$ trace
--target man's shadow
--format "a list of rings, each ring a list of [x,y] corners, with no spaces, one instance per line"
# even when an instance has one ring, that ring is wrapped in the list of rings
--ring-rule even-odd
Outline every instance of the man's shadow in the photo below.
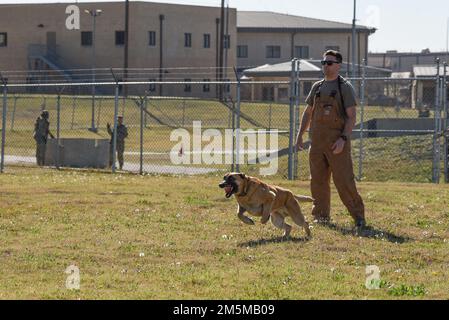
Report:
[[[392,243],[396,243],[401,244],[415,240],[407,236],[402,236],[396,235],[390,232],[375,228],[371,226],[366,226],[361,232],[356,232],[353,228],[346,226],[342,226],[332,222],[324,224],[320,224],[320,225],[341,233],[343,235],[349,235],[366,238],[370,238],[380,240],[386,240]],[[249,241],[238,244],[239,247],[254,247],[276,243],[288,242],[297,243],[305,243],[312,240],[304,237],[293,238],[295,237],[274,237],[272,238],[265,238],[254,240]]]
[[[376,239],[381,240],[386,240],[393,243],[403,244],[404,243],[415,240],[407,236],[396,235],[390,232],[379,229],[372,226],[366,226],[362,231],[356,231],[354,228],[346,226],[342,226],[332,222],[326,223],[320,225],[335,231],[339,232],[343,235],[351,235],[359,237]]]

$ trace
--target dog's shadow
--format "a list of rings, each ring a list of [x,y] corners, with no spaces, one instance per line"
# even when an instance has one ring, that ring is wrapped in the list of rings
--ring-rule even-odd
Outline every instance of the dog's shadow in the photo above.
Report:
[[[366,226],[363,231],[357,232],[352,228],[347,226],[342,226],[332,222],[322,225],[334,231],[340,232],[343,235],[351,235],[360,237],[365,238],[369,238],[388,241],[392,243],[401,244],[412,241],[415,240],[407,236],[402,236],[396,235],[390,232],[386,231],[370,226]]]
[[[283,243],[287,242],[296,243],[304,243],[310,241],[310,239],[305,237],[286,237],[278,236],[280,237],[268,238],[264,238],[257,240],[253,240],[245,242],[238,244],[239,247],[254,247],[271,244],[276,243]]]

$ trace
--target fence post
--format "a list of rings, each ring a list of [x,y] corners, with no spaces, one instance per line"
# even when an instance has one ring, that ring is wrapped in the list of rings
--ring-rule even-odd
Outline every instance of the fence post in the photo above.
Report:
[[[144,125],[145,127],[144,118],[144,103],[146,103],[147,95],[146,97],[146,93],[143,99],[141,99],[140,108],[140,167],[139,171],[140,175],[143,175],[143,153],[144,133]]]
[[[363,150],[364,134],[363,129],[364,131],[364,110],[365,104],[366,72],[366,61],[367,60],[363,59],[362,66],[362,79],[361,86],[360,107],[361,107],[360,114],[360,134],[359,149],[359,153],[358,180],[360,181],[362,180],[363,172]]]
[[[235,164],[235,133],[236,113],[235,102],[233,101],[231,101],[232,110],[230,110],[231,114],[231,118],[230,119],[232,123],[231,122],[232,134],[232,142],[231,151],[232,157],[231,172],[234,172]]]
[[[71,124],[71,129],[73,129],[74,125],[75,110],[76,106],[76,96],[73,97],[72,105],[72,109]]]
[[[240,158],[240,119],[241,95],[240,97],[241,91],[241,85],[239,76],[235,67],[234,66],[234,70],[237,80],[237,102],[236,123],[235,121],[236,126],[235,133],[236,141],[235,145],[236,151],[236,162],[235,168],[236,172],[239,172]]]
[[[116,169],[116,162],[117,134],[117,123],[119,104],[119,84],[118,80],[111,67],[111,72],[116,84],[115,85],[115,95],[114,116],[114,121],[112,143],[112,168],[111,166],[112,173],[115,173]]]
[[[144,105],[144,125],[146,129],[148,126],[147,114],[148,110],[148,97],[146,92],[145,96]]]
[[[57,112],[57,123],[56,140],[57,138],[56,145],[56,168],[59,169],[60,165],[60,95],[62,91],[61,89],[61,92],[58,93],[57,100],[57,106],[56,104]]]
[[[6,132],[6,124],[7,104],[7,83],[5,79],[3,78],[1,74],[0,75],[0,80],[2,81],[3,85],[3,98],[2,119],[2,126],[1,151],[0,169],[0,173],[4,173],[4,159],[5,155],[4,154],[5,150]]]
[[[300,123],[300,83],[299,79],[300,71],[300,59],[298,59],[296,63],[295,87],[296,92],[295,113],[295,126],[294,139],[293,144],[296,140],[296,136],[299,131]],[[298,179],[298,167],[299,161],[298,159],[299,155],[296,149],[295,148],[295,143],[294,145],[294,151],[293,149],[294,154],[293,175],[294,180]]]
[[[101,127],[100,126],[101,118],[101,114],[102,104],[103,98],[100,98],[99,96],[98,100],[98,104],[97,119],[97,128]]]
[[[15,94],[14,96],[14,100],[13,109],[11,117],[11,131],[14,131],[14,127],[15,117],[16,109],[18,97]]]
[[[295,83],[296,67],[296,63],[297,59],[295,57],[291,62],[291,67],[290,90],[290,94],[289,117],[289,142],[288,165],[288,179],[293,181],[293,177],[294,155],[293,157],[294,150],[294,146],[293,141],[294,137],[295,125],[294,118],[295,112]]]
[[[272,102],[270,102],[269,105],[269,123],[268,128],[271,132],[272,122]]]
[[[436,92],[435,97],[434,120],[434,125],[433,148],[433,167],[432,182],[438,185],[440,178],[440,157],[439,130],[438,132],[440,121],[440,89],[440,60],[438,57],[436,60],[437,71],[436,74]]]
[[[448,100],[447,91],[447,68],[448,64],[446,61],[444,64],[444,68],[443,87],[442,85],[443,90],[443,94],[444,100],[443,99],[444,110],[443,117],[444,115],[443,126],[444,150],[444,165],[445,183],[449,183],[449,152],[448,147],[449,134],[448,129],[449,131],[448,124],[448,107],[447,98]]]

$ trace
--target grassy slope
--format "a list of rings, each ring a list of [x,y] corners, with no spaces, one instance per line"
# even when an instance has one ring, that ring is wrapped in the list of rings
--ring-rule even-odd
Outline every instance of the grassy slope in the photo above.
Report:
[[[449,187],[424,184],[361,183],[359,187],[366,204],[368,221],[372,228],[370,237],[354,237],[350,231],[350,220],[333,189],[333,216],[338,228],[314,227],[312,241],[302,241],[303,231],[295,228],[292,241],[278,242],[280,232],[271,225],[245,226],[235,216],[235,200],[226,199],[217,185],[221,177],[181,177],[114,175],[98,173],[9,167],[0,177],[0,232],[2,240],[0,246],[0,298],[64,298],[103,299],[108,298],[191,299],[265,299],[334,298],[341,299],[406,298],[448,298],[447,265],[449,258]],[[381,290],[367,290],[364,285],[366,265],[379,265],[383,282]],[[65,269],[72,264],[78,265],[81,273],[81,291],[65,290]],[[308,182],[292,182],[271,178],[271,183],[276,183],[302,194],[309,194]],[[310,204],[303,204],[303,210],[310,221]]]

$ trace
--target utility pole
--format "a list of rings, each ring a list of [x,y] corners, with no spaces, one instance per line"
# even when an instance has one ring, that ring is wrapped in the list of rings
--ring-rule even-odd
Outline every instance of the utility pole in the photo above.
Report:
[[[128,62],[129,42],[129,0],[125,0],[125,34],[124,39],[125,37],[124,50],[124,79],[125,83],[127,81],[128,73]],[[123,87],[123,94],[126,98],[127,94],[127,87],[125,84]]]
[[[102,9],[88,10],[86,8],[85,13],[92,15],[93,20],[92,43],[92,109],[91,111],[92,115],[91,124],[91,128],[88,129],[93,132],[97,132],[98,130],[95,126],[95,89],[96,57],[95,44],[96,40],[95,36],[96,30],[96,17],[101,15],[102,13]]]
[[[226,11],[225,16],[226,16],[225,21],[226,24],[225,29],[225,38],[224,42],[226,45],[224,48],[224,79],[228,79],[227,73],[228,61],[228,50],[230,47],[229,25],[229,1],[227,1]],[[228,92],[224,92],[226,93],[224,94],[228,99]]]
[[[356,77],[355,73],[355,69],[356,53],[355,55],[356,49],[355,43],[356,39],[356,0],[354,0],[353,9],[352,31],[352,52],[351,54],[352,56],[351,77],[354,79]],[[353,79],[353,85],[355,84],[355,81]]]
[[[221,8],[220,29],[220,35],[219,56],[219,82],[223,81],[223,63],[224,33],[225,15],[224,4],[224,0],[221,0]],[[219,86],[219,96],[220,102],[223,98],[223,86],[221,83]]]

